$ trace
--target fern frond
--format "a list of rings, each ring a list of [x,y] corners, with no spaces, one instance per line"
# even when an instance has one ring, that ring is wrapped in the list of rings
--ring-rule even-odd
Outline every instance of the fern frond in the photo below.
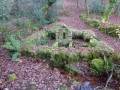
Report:
[[[14,47],[10,45],[6,44],[6,45],[1,46],[6,49],[13,50],[14,50]]]
[[[17,61],[18,56],[20,56],[20,53],[18,52],[14,52],[16,53],[12,54],[12,59],[13,61]]]
[[[17,52],[18,51],[21,49],[20,43],[21,42],[17,40],[12,36],[11,35],[9,39],[11,44]]]

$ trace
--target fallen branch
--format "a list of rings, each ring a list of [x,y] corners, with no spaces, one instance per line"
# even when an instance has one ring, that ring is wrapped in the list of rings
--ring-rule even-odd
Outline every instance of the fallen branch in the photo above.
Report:
[[[110,75],[106,83],[105,88],[107,88],[109,83],[112,78],[114,71],[114,65],[112,65],[112,67]]]

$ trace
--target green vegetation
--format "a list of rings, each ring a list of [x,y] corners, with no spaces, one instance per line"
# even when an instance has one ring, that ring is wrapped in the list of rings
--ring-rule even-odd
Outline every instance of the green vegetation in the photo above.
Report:
[[[120,30],[120,26],[118,25],[107,25],[103,26],[101,25],[98,29],[104,33],[105,33],[109,35],[114,37],[118,37],[119,39]]]
[[[96,75],[98,76],[103,74],[104,73],[109,74],[109,73],[111,70],[112,66],[111,62],[107,59],[104,58],[104,60],[100,59],[93,59],[91,62],[91,66],[92,70],[91,68],[91,74]]]
[[[97,28],[100,26],[100,21],[98,20],[91,20],[93,19],[85,21],[86,24],[92,27]]]
[[[12,60],[15,61],[17,60],[15,59],[19,58],[17,57],[21,55],[21,50],[22,48],[19,40],[17,40],[12,36],[10,36],[8,40],[8,42],[6,42],[3,46],[3,48],[5,48],[9,50],[10,50],[12,56]]]
[[[93,59],[91,63],[91,67],[98,71],[99,73],[104,72],[104,60],[100,59]]]
[[[17,77],[15,73],[10,74],[8,76],[8,80],[13,81],[17,79]]]
[[[103,23],[108,21],[109,17],[111,14],[113,10],[117,4],[118,0],[110,0],[110,5],[108,9],[109,10],[104,11],[103,18],[102,16],[102,21]]]
[[[33,21],[28,20],[24,21],[26,20],[15,20],[17,21],[12,21],[12,22],[9,26],[9,24],[4,25],[1,27],[0,28],[0,32],[2,32],[1,39],[1,41],[6,42],[7,40],[11,35],[18,39],[27,37],[28,36],[39,30],[40,27],[41,29],[41,26],[36,23],[31,22]],[[11,24],[13,27],[12,29],[10,26]]]
[[[120,25],[116,25],[102,24],[103,23],[99,20],[96,20],[92,19],[94,20],[90,19],[86,19],[88,20],[84,20],[87,25],[92,27],[95,28],[96,28],[102,32],[111,36],[114,37],[120,38]],[[84,17],[84,19],[85,19],[85,18]]]
[[[114,77],[120,78],[120,65],[119,41],[117,42],[120,38],[120,25],[115,25],[110,22],[109,19],[110,16],[114,10],[117,4],[118,0],[84,0],[85,6],[81,8],[77,9],[73,7],[71,8],[69,5],[74,5],[73,0],[67,0],[71,3],[64,3],[64,5],[68,4],[69,7],[68,9],[66,6],[62,10],[58,10],[62,7],[60,0],[1,0],[0,3],[0,46],[2,46],[0,49],[3,52],[0,54],[0,58],[6,61],[1,61],[0,65],[1,64],[7,63],[7,66],[12,67],[13,70],[7,68],[2,67],[0,73],[4,75],[5,72],[5,78],[1,77],[0,84],[6,84],[6,79],[9,81],[14,81],[17,79],[17,75],[15,74],[16,69],[13,69],[17,66],[22,68],[29,69],[29,68],[24,67],[25,63],[29,67],[34,70],[29,76],[33,75],[33,76],[37,73],[35,69],[41,68],[44,70],[44,68],[47,69],[50,67],[55,68],[49,70],[56,70],[56,68],[60,69],[60,72],[55,72],[52,74],[58,74],[63,73],[62,70],[64,69],[70,73],[65,73],[65,75],[73,76],[77,80],[76,75],[87,76],[85,75],[91,76],[89,75],[100,76],[104,75],[108,76],[108,80],[106,86],[106,87],[113,75]],[[54,86],[62,90],[67,90],[70,88],[65,85],[67,84],[72,87],[72,83],[66,82],[65,81],[64,85]],[[70,9],[72,9],[76,12],[82,11],[80,17],[82,21],[81,22],[77,21],[79,15],[75,15],[72,11],[69,12]],[[68,24],[72,24],[76,29],[70,27],[61,22],[56,22],[60,17],[60,21],[64,21]],[[97,29],[106,34],[113,36],[109,37],[102,35],[97,31]],[[21,77],[24,74],[30,74],[26,70],[22,70],[25,72],[20,72]],[[9,52],[11,58],[3,55]],[[111,46],[112,43],[106,40],[114,40],[111,42],[115,42],[113,46]],[[81,23],[81,27],[86,29],[77,29]],[[87,29],[90,27],[85,26],[84,23],[93,28]],[[67,76],[68,81],[73,80],[68,77]],[[12,59],[12,61],[7,61],[7,59]],[[41,67],[36,66],[38,63]],[[19,62],[11,62],[13,61],[21,61]],[[42,83],[47,84],[43,80]],[[32,87],[31,82],[28,82]],[[68,11],[64,10],[66,7]],[[57,18],[58,14],[61,16]],[[38,62],[42,60],[45,62]],[[37,77],[36,75],[32,81]],[[45,67],[40,64],[46,65]],[[28,79],[24,76],[25,80]],[[67,15],[71,13],[73,15]],[[9,65],[9,63],[12,64],[14,65]],[[115,50],[118,48],[117,52]],[[4,68],[6,70],[4,73]],[[6,78],[6,73],[8,74]],[[36,80],[35,83],[38,84]],[[112,37],[116,38],[111,39]],[[41,72],[45,71],[40,70]],[[84,11],[81,9],[85,9]]]
[[[60,1],[54,0],[49,0],[51,1],[44,0],[46,1],[40,0],[35,0],[37,1],[29,0],[17,0],[11,1],[1,0],[0,3],[0,8],[1,6],[0,10],[1,14],[0,12],[0,17],[2,21],[2,22],[6,22],[10,20],[11,19],[25,17],[27,19],[29,19],[35,22],[38,22],[40,24],[45,25],[49,23],[51,23],[57,20],[56,17],[57,14],[55,10],[54,11],[54,7],[63,7],[59,4],[61,3],[57,3]]]
[[[4,0],[0,0],[0,24],[2,24],[10,20],[11,16],[10,15],[10,7],[9,3],[11,2]]]

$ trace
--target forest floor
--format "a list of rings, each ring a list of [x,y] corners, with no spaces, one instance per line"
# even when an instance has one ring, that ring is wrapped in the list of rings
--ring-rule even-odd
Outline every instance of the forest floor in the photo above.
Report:
[[[102,33],[99,30],[92,28],[90,26],[87,26],[80,18],[80,14],[83,13],[85,9],[84,9],[84,6],[85,4],[84,4],[84,0],[79,0],[80,2],[79,3],[77,2],[78,0],[61,0],[63,2],[63,10],[62,13],[64,14],[62,16],[59,17],[60,21],[66,24],[66,25],[69,25],[70,27],[73,27],[73,28],[79,29],[79,30],[84,29],[85,30],[86,29],[86,30],[89,30],[90,29],[90,30],[93,30],[99,38],[105,41],[115,49],[116,52],[118,53],[120,53],[120,41],[117,40],[112,38],[114,38],[109,36],[110,36]],[[108,22],[111,24],[119,24],[120,23],[120,17],[117,17],[118,16],[112,15],[110,16],[110,18]],[[80,5],[77,7],[77,3]]]
[[[94,86],[104,86],[106,82],[107,78],[108,77],[91,77],[88,72],[89,72],[89,69],[85,68],[84,68],[83,72],[85,72],[84,75],[80,76],[75,75],[67,73],[62,69],[56,69],[58,68],[53,69],[49,67],[48,63],[47,63],[42,60],[35,59],[30,57],[20,57],[21,62],[13,62],[9,56],[9,52],[7,50],[0,48],[0,89],[1,90],[6,87],[10,89],[8,90],[21,90],[19,89],[18,89],[21,83],[25,83],[24,84],[28,81],[28,82],[33,83],[38,87],[38,90],[59,90],[58,87],[59,86],[66,86],[70,89],[67,90],[75,90],[75,84],[74,86],[72,81],[71,83],[70,77],[71,77],[76,80],[81,84],[87,81],[91,82]],[[119,53],[120,51],[120,42],[107,35],[100,32],[99,30],[95,29],[92,28],[84,24],[85,23],[81,21],[79,16],[82,11],[84,10],[84,6],[83,1],[85,0],[81,0],[79,7],[78,9],[77,4],[77,0],[61,0],[63,3],[63,13],[64,11],[66,15],[59,16],[60,21],[65,23],[65,24],[77,29],[81,30],[82,29],[90,29],[94,31],[98,37],[107,42]],[[111,90],[118,90],[118,89],[120,86],[120,79],[112,79],[110,83],[110,87],[114,89]],[[14,81],[8,81],[7,79],[7,75],[11,73],[15,73],[17,75],[17,79]],[[119,18],[112,15],[110,18],[109,22],[118,24],[120,22]],[[80,62],[80,65],[86,66],[88,64]],[[1,42],[0,46],[1,48],[2,43]],[[59,89],[62,90],[64,89]]]
[[[107,78],[106,76],[96,77],[94,75],[94,77],[90,75],[89,70],[90,70],[89,66],[87,62],[78,62],[77,65],[78,65],[82,68],[84,68],[80,71],[82,72],[81,75],[73,74],[71,74],[67,72],[62,68],[53,68],[49,67],[49,63],[46,63],[44,60],[32,58],[30,57],[22,57],[18,58],[22,61],[18,62],[13,62],[10,57],[9,54],[8,50],[2,49],[1,47],[0,52],[1,52],[0,55],[0,90],[3,90],[3,88],[7,88],[10,90],[25,90],[20,88],[22,87],[23,89],[24,87],[28,88],[27,84],[28,86],[29,82],[31,86],[34,85],[37,87],[37,90],[64,90],[66,86],[68,89],[69,90],[76,90],[76,86],[79,84],[81,84],[81,85],[86,82],[89,82],[95,87],[99,86],[104,87],[106,82]],[[114,78],[114,80],[113,78],[109,84],[110,90],[119,90],[120,83],[120,79]],[[16,80],[12,81],[9,81],[7,78],[8,74],[13,74],[11,73],[15,73],[17,76]],[[31,90],[33,89],[28,89]]]

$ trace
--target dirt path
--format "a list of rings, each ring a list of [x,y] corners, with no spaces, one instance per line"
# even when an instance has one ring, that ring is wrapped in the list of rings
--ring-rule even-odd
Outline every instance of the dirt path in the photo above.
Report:
[[[120,53],[120,41],[118,41],[114,39],[108,35],[101,33],[99,30],[95,29],[92,28],[86,25],[85,25],[83,21],[81,21],[79,16],[80,14],[84,9],[84,0],[81,0],[79,3],[79,9],[77,6],[77,2],[78,4],[77,0],[62,0],[63,4],[63,10],[65,11],[62,11],[67,13],[67,15],[65,15],[58,17],[61,19],[59,20],[70,26],[77,29],[91,29],[95,32],[98,37],[105,41],[109,44],[114,48],[116,52]],[[115,22],[117,23],[116,24],[120,23],[120,20],[118,20],[117,19],[119,19],[120,19],[120,18],[116,17],[118,18],[116,19],[112,14],[110,19],[111,23],[115,23]],[[118,21],[116,22],[115,19],[116,20]]]

